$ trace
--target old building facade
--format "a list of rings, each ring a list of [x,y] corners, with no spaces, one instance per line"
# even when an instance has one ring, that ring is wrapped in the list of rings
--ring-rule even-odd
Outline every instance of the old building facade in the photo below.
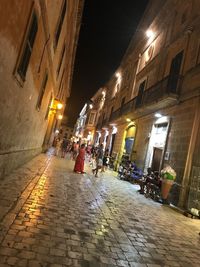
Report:
[[[119,67],[105,86],[105,101],[104,106],[101,110],[95,129],[94,144],[98,134],[102,135],[100,142],[105,142],[105,147],[109,148],[110,152],[116,159],[116,166],[118,165],[123,154],[128,154],[132,160],[135,160],[137,165],[144,170],[151,166],[154,170],[161,170],[166,163],[170,165],[177,171],[177,178],[171,194],[171,203],[183,207],[195,207],[200,209],[200,169],[199,158],[200,146],[199,142],[200,138],[199,132],[200,118],[200,37],[200,2],[196,0],[169,0],[165,1],[153,0],[150,1]]]
[[[66,104],[66,99],[69,98],[73,71],[73,68],[83,6],[83,0],[56,0],[52,1],[42,0],[24,1],[26,0],[16,0],[10,1],[2,0],[0,6],[0,60],[1,64],[0,77],[0,91],[1,95],[0,104],[1,108],[0,117],[0,176],[2,176],[48,147],[53,132],[59,124]]]

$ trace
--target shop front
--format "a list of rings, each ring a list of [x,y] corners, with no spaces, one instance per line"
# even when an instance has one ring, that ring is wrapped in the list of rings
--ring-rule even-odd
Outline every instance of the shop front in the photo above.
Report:
[[[121,132],[121,138],[119,150],[117,157],[117,159],[115,163],[116,169],[117,169],[122,159],[123,158],[127,160],[129,160],[131,159],[131,155],[134,144],[136,131],[136,125],[132,122],[128,124],[128,126],[126,125],[120,128],[124,129],[123,130],[123,132]]]
[[[168,134],[170,121],[168,117],[162,117],[158,119],[157,119],[155,123],[153,124],[151,132],[149,136],[149,144],[147,150],[145,164],[144,170],[146,173],[147,169],[147,168],[151,167],[153,172],[154,171],[160,171],[162,168],[165,152],[166,142]]]

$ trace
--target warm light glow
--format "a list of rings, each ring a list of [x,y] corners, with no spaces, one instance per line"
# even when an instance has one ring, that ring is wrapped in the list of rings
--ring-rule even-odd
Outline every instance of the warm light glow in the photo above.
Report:
[[[62,120],[63,116],[64,115],[59,114],[61,115],[58,115],[58,120]]]
[[[126,120],[127,122],[131,122],[131,119],[127,118]]]
[[[93,107],[92,103],[91,105],[90,103],[89,108],[92,109]]]
[[[155,116],[157,118],[161,118],[162,116],[163,115],[159,113],[155,113],[154,117]]]
[[[55,132],[57,135],[59,132],[58,128]]]
[[[120,78],[121,76],[122,75],[118,72],[115,74],[117,78]]]
[[[152,38],[154,36],[154,32],[152,30],[148,30],[146,31],[146,35],[148,38]]]
[[[118,130],[116,126],[113,126],[112,133],[112,134],[116,134]]]
[[[63,105],[62,103],[58,103],[57,106],[58,111],[59,110],[62,109]]]

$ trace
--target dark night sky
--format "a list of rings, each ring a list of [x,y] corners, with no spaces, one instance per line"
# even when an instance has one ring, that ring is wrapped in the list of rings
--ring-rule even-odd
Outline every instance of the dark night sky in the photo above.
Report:
[[[149,0],[85,0],[85,5],[83,14],[82,23],[77,50],[71,95],[67,105],[67,109],[66,112],[69,119],[68,124],[73,126],[77,117],[85,102],[92,97],[97,90],[106,83],[118,67],[123,56],[128,46],[132,36]]]

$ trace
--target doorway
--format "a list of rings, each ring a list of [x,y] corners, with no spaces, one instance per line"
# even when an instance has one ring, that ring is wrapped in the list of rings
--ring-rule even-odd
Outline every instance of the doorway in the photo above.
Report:
[[[171,63],[169,77],[167,87],[170,93],[177,93],[177,90],[179,78],[183,56],[183,51],[181,51],[173,58]]]
[[[161,161],[162,157],[163,149],[155,147],[153,149],[153,155],[151,169],[152,167],[152,171],[159,171],[160,169]]]
[[[163,157],[167,137],[169,129],[169,120],[167,117],[163,117],[159,119],[153,124],[152,129],[150,136],[149,143],[146,156],[144,169],[145,173],[149,167],[156,171],[160,171],[161,167],[162,167]]]

